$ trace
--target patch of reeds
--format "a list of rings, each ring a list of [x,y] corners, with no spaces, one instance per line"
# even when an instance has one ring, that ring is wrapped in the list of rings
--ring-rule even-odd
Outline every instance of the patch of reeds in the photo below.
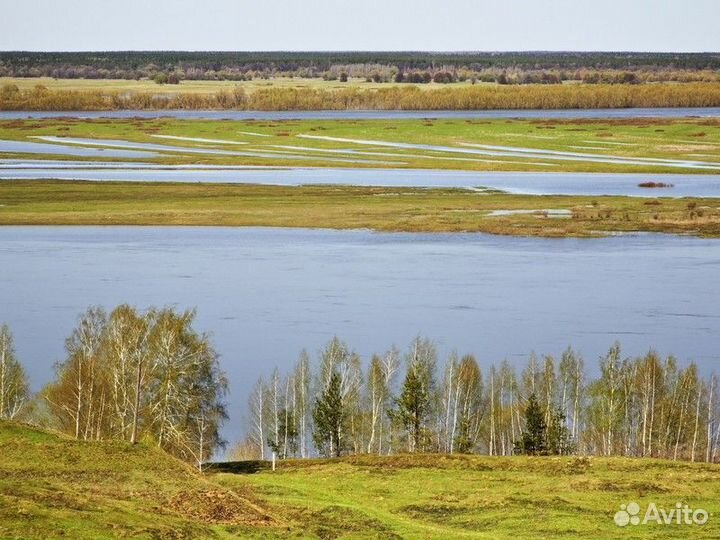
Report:
[[[346,88],[340,89],[288,88],[262,88],[247,94],[242,87],[205,94],[171,94],[159,92],[125,92],[93,90],[53,90],[40,86],[25,91],[10,84],[0,89],[0,110],[197,110],[202,109],[225,110],[465,110],[528,109],[583,109],[651,107],[703,107],[720,106],[720,83],[667,84],[652,84],[622,85],[599,84],[587,85],[532,85],[448,87],[424,91],[415,86],[399,86],[377,89]]]

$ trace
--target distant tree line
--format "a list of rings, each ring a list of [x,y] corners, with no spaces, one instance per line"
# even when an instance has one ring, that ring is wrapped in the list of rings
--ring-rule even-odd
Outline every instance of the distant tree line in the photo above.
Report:
[[[0,110],[183,110],[213,109],[220,110],[482,110],[505,109],[579,109],[645,107],[720,107],[720,83],[690,83],[682,85],[658,83],[651,85],[620,85],[604,84],[582,85],[516,85],[441,87],[424,92],[415,85],[386,87],[375,90],[346,87],[338,89],[286,88],[260,88],[248,93],[240,86],[211,93],[115,92],[92,90],[74,91],[49,89],[41,85],[23,91],[11,83],[0,87]],[[161,76],[159,83],[173,82]]]
[[[68,66],[48,68],[13,69],[0,65],[0,77],[34,78],[47,77],[56,79],[121,80],[148,80],[170,82],[177,84],[184,80],[234,81],[238,82],[258,80],[268,81],[278,78],[317,79],[344,82],[351,80],[358,82],[425,84],[432,83],[443,84],[468,82],[472,83],[521,84],[560,84],[564,82],[576,82],[590,84],[631,84],[665,82],[687,83],[692,82],[720,82],[720,72],[715,70],[669,69],[605,69],[583,68],[571,70],[551,68],[544,69],[504,68],[493,67],[481,68],[456,67],[445,65],[422,69],[375,64],[352,64],[332,65],[326,70],[321,70],[303,68],[291,71],[282,71],[272,68],[242,70],[235,68],[224,68],[220,70],[175,66],[163,69],[153,64],[133,70],[114,70],[98,69],[91,66]]]
[[[128,305],[120,305],[109,313],[98,307],[91,307],[79,317],[77,325],[65,342],[66,357],[56,365],[56,378],[31,399],[25,374],[15,355],[8,326],[0,327],[0,419],[20,418],[62,431],[80,440],[121,440],[135,443],[142,440],[156,445],[176,456],[200,467],[223,443],[219,430],[227,416],[223,399],[227,391],[227,379],[218,364],[218,357],[207,335],[197,333],[193,328],[195,312],[153,308],[143,313]]]
[[[426,73],[432,81],[439,72],[450,73],[453,80],[508,81],[519,83],[559,82],[565,80],[584,80],[586,72],[633,73],[637,81],[695,81],[716,80],[720,66],[720,54],[712,53],[543,52],[459,53],[404,52],[184,52],[180,51],[130,52],[37,52],[9,51],[0,53],[0,76],[105,79],[154,79],[160,72],[191,80],[249,80],[257,78],[290,77],[339,79],[341,73],[378,82],[425,82]],[[600,75],[602,82],[632,82],[621,75]]]
[[[234,457],[267,459],[272,451],[280,458],[347,455],[369,453],[381,455],[403,452],[562,455],[639,456],[716,462],[720,431],[720,413],[717,375],[701,376],[694,362],[682,368],[673,357],[663,358],[653,351],[635,358],[625,357],[616,342],[600,360],[597,377],[587,377],[584,359],[570,347],[559,357],[531,355],[521,370],[506,361],[482,369],[474,356],[451,354],[441,366],[433,342],[417,337],[403,354],[394,347],[364,363],[345,343],[335,337],[321,350],[315,363],[302,351],[293,369],[283,375],[276,368],[268,378],[258,379],[250,396],[247,413],[247,438],[236,447]]]

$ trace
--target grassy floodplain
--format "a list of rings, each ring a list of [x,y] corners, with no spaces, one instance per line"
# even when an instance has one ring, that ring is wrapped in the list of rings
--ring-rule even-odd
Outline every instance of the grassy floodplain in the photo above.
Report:
[[[350,88],[378,90],[382,88],[407,86],[407,83],[384,82],[368,82],[365,78],[353,77],[343,84],[337,80],[324,80],[320,78],[306,78],[274,77],[270,79],[259,78],[249,81],[207,80],[183,80],[176,84],[168,84],[160,85],[150,79],[131,80],[123,79],[59,79],[48,77],[23,78],[19,77],[0,77],[0,87],[13,84],[22,90],[31,90],[40,85],[50,90],[120,92],[145,92],[165,95],[188,94],[211,94],[222,90],[231,91],[239,87],[249,94],[260,89],[274,88],[279,89],[292,88],[301,89],[306,88],[322,90],[340,90]],[[430,83],[416,86],[423,90],[428,90],[446,87],[446,84]],[[452,88],[472,86],[472,82],[468,81],[449,83]],[[483,85],[494,85],[494,83],[475,83]]]
[[[497,234],[554,237],[572,236],[579,237],[601,236],[615,232],[651,231],[720,237],[720,199],[651,199],[624,197],[527,196],[453,189],[383,188],[340,186],[312,186],[290,187],[253,185],[47,181],[3,181],[0,186],[0,225],[161,225],[301,227],[413,232],[483,232]],[[508,210],[521,210],[528,213],[500,213]],[[551,215],[558,210],[567,215]]]
[[[720,469],[715,465],[645,459],[568,457],[558,458],[404,455],[383,457],[361,456],[331,460],[282,461],[275,473],[264,462],[234,462],[201,475],[151,445],[116,442],[81,442],[26,426],[0,422],[0,537],[37,539],[58,538],[93,539],[127,537],[146,539],[213,539],[247,538],[370,539],[374,538],[441,539],[451,538],[504,539],[544,538],[595,539],[623,538],[648,539],[717,538],[720,533]],[[706,525],[637,525],[621,529],[612,521],[621,504],[637,501],[644,511],[650,502],[669,510],[679,502],[711,513]]]
[[[665,172],[708,173],[715,169],[695,169],[688,166],[668,167],[661,160],[687,163],[698,160],[710,167],[720,164],[720,119],[522,120],[351,120],[221,121],[162,119],[109,119],[83,120],[66,119],[0,121],[0,140],[46,142],[36,137],[52,137],[54,141],[90,138],[96,146],[111,148],[112,140],[175,146],[179,150],[141,161],[169,165],[258,165],[347,168],[450,169],[485,171],[580,172],[647,173],[637,181],[660,182]],[[720,236],[720,199],[671,199],[672,189],[657,189],[657,199],[614,197],[526,196],[455,189],[371,188],[344,186],[287,187],[248,185],[207,185],[104,182],[3,181],[0,187],[0,224],[277,226],[282,227],[365,228],[384,231],[451,232],[464,231],[543,236],[594,236],[619,231],[648,231]],[[462,151],[498,147],[518,149],[513,155],[493,156]],[[4,157],[70,159],[61,155],[5,154]],[[206,149],[230,151],[224,154],[203,153]],[[558,210],[567,215],[553,215],[546,210]],[[592,175],[579,180],[592,182]]]
[[[564,120],[477,119],[395,120],[318,120],[244,121],[157,119],[84,119],[0,120],[0,139],[38,142],[37,137],[93,138],[95,145],[102,145],[104,139],[171,145],[196,152],[166,152],[152,162],[169,164],[259,165],[438,169],[496,171],[647,173],[720,173],[720,119],[660,119],[638,118],[606,120],[586,119]],[[220,149],[230,154],[196,153],[208,149]],[[703,162],[706,169],[687,166],[687,162]],[[658,160],[674,160],[672,166]],[[38,157],[28,154],[15,157]]]

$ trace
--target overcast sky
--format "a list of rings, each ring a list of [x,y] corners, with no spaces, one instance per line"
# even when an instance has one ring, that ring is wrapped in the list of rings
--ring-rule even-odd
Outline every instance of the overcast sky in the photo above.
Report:
[[[0,0],[0,50],[442,50],[623,50],[646,51],[720,51],[720,0],[285,0]]]

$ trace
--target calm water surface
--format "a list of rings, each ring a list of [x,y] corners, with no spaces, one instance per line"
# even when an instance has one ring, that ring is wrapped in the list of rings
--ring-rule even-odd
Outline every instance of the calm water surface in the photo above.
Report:
[[[337,111],[192,111],[184,110],[138,111],[131,110],[111,111],[0,111],[0,119],[47,118],[69,117],[84,118],[128,118],[139,117],[146,118],[169,117],[185,119],[199,119],[218,120],[222,119],[239,120],[328,119],[360,119],[487,118],[617,118],[644,117],[676,118],[692,116],[701,117],[720,117],[720,107],[708,107],[706,108],[649,108],[603,109],[535,110],[482,110],[460,111],[451,110],[429,111],[363,111],[359,110]]]
[[[26,165],[8,160],[0,160],[0,179],[41,179],[154,182],[186,182],[291,185],[309,185],[326,184],[397,187],[457,187],[461,188],[486,187],[519,194],[540,195],[622,195],[640,197],[720,197],[720,175],[682,174],[549,173],[480,172],[453,170],[318,168],[245,167],[241,168],[172,168],[132,164],[131,168],[101,165],[93,170],[86,162],[75,168],[67,164],[44,167],[38,161]],[[639,188],[638,184],[650,180],[673,184],[673,188],[661,189]]]
[[[558,355],[569,343],[583,351],[590,369],[595,369],[596,360],[615,339],[621,341],[627,354],[639,354],[654,346],[664,353],[674,352],[683,361],[697,359],[705,372],[720,367],[720,287],[720,241],[648,234],[588,240],[507,238],[478,234],[456,235],[393,234],[359,231],[154,227],[1,227],[0,232],[0,320],[9,323],[15,335],[18,354],[27,367],[35,390],[53,378],[53,363],[63,357],[63,343],[80,312],[93,303],[111,307],[125,301],[139,306],[166,305],[198,308],[198,328],[211,332],[231,383],[231,418],[226,435],[232,439],[239,434],[248,390],[258,375],[269,375],[274,365],[287,369],[304,346],[312,355],[336,333],[366,358],[372,351],[383,351],[394,343],[403,349],[418,333],[434,338],[443,356],[452,350],[475,352],[482,365],[505,358],[521,364],[531,351]]]
[[[0,152],[61,155],[82,157],[131,158],[138,158],[142,159],[159,157],[157,153],[138,150],[110,149],[91,147],[86,147],[28,141],[22,141],[0,140]]]

